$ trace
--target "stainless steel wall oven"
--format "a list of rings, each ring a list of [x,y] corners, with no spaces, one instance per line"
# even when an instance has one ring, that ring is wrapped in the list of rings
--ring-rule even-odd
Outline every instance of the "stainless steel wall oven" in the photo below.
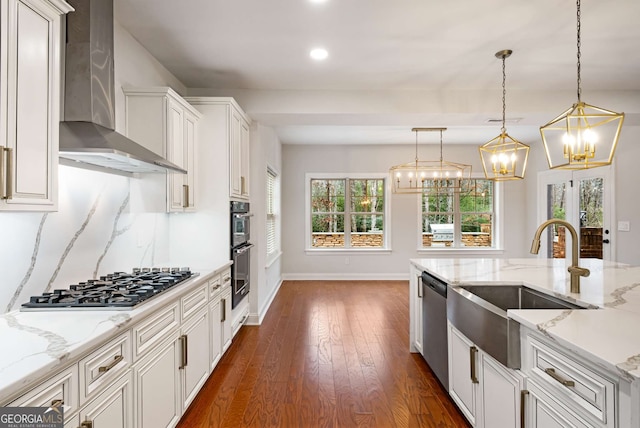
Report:
[[[230,236],[231,249],[231,253],[230,257],[233,262],[232,269],[232,308],[235,308],[239,302],[243,300],[250,291],[250,250],[253,245],[249,242],[250,236],[250,219],[252,216],[250,209],[249,203],[245,202],[231,201],[230,206],[231,238]]]

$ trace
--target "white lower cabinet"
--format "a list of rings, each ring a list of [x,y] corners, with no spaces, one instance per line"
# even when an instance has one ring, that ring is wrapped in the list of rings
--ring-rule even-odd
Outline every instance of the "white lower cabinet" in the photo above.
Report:
[[[514,370],[508,369],[484,352],[449,323],[448,328],[449,363],[449,392],[451,397],[472,426],[488,428],[498,427],[503,428],[517,428],[521,426],[521,393],[524,383],[524,378],[520,373]]]
[[[411,265],[410,272],[410,324],[410,351],[423,354],[423,306],[422,299],[423,293],[421,277],[422,272]]]
[[[527,427],[538,427],[542,428],[560,426],[608,428],[638,426],[640,421],[633,421],[629,411],[640,406],[640,400],[630,407],[628,397],[620,392],[628,390],[626,381],[577,355],[534,331],[521,327],[522,359],[522,369],[527,375],[527,387],[529,391]]]
[[[210,372],[209,325],[209,312],[206,308],[194,316],[183,328],[181,338],[184,349],[184,353],[181,368],[182,409],[186,410],[208,378]]]
[[[134,365],[136,400],[135,404],[136,412],[136,428],[151,428],[175,426],[181,417],[180,374],[178,370],[182,353],[179,344],[179,335],[177,330],[171,337],[169,341],[148,352],[146,356]]]
[[[131,405],[132,399],[132,390],[131,373],[129,370],[126,374],[114,382],[81,410],[79,415],[81,428],[134,428]]]
[[[221,324],[221,329],[222,353],[224,354],[231,344],[232,340],[232,321],[231,316],[232,312],[231,303],[231,286],[222,289],[220,302],[221,316],[220,320]]]

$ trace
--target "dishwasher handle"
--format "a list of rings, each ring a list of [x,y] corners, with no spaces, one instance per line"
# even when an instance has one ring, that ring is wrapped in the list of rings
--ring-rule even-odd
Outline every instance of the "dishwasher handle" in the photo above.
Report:
[[[441,296],[447,298],[447,284],[441,280],[437,278],[425,271],[421,275],[421,279],[423,287],[427,287]]]

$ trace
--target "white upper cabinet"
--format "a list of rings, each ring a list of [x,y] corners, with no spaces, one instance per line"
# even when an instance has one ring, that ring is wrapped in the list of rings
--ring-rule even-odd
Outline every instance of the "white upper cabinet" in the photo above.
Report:
[[[124,88],[126,99],[126,133],[128,137],[178,166],[188,171],[187,175],[173,172],[167,172],[167,212],[192,212],[196,210],[196,188],[197,184],[195,154],[197,150],[197,124],[201,114],[174,91],[167,87],[155,87],[151,88]]]
[[[57,189],[58,147],[60,112],[61,52],[61,16],[73,10],[66,2],[58,0],[2,0],[0,6],[0,128],[0,210],[29,211],[57,211]]]
[[[229,198],[235,200],[249,200],[250,195],[249,184],[250,155],[249,150],[251,120],[244,112],[233,98],[223,97],[187,97],[188,101],[204,111],[204,120],[211,126],[212,130],[208,144],[223,145],[227,148],[228,160],[229,194]]]

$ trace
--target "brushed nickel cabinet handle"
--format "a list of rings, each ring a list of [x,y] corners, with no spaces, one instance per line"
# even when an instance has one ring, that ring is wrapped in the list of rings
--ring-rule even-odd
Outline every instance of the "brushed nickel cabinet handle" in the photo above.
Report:
[[[569,387],[575,387],[575,382],[573,381],[564,379],[554,371],[556,370],[552,368],[547,368],[543,371],[555,380],[564,386]]]
[[[6,156],[7,161],[6,174],[6,190],[5,195],[6,195],[5,199],[13,199],[13,158],[12,154],[13,150],[12,148],[6,148],[4,149],[7,153],[7,158]]]
[[[81,423],[79,428],[93,428],[93,422],[90,420],[86,420]]]
[[[112,362],[105,366],[101,366],[98,368],[98,372],[101,373],[105,373],[112,369],[113,368],[119,363],[125,359],[122,355],[117,355],[119,356],[115,356]]]
[[[189,207],[189,202],[190,204],[189,197],[189,186],[187,185],[183,185],[183,207]]]
[[[417,288],[417,292],[418,298],[422,298],[423,296],[422,283],[421,276],[418,276],[417,278],[418,283]]]
[[[7,199],[6,188],[7,177],[6,158],[5,156],[6,150],[4,146],[0,146],[0,199]]]
[[[520,428],[525,428],[526,420],[526,410],[525,406],[526,402],[526,399],[530,391],[526,390],[521,390],[521,394],[520,413]]]
[[[470,349],[470,375],[472,383],[476,384],[480,383],[477,377],[476,368],[476,357],[478,350],[479,349],[475,346],[471,346]]]
[[[187,366],[188,362],[188,336],[186,335],[181,335],[179,339],[181,344],[181,364],[179,368],[179,369],[183,369]]]
[[[243,196],[246,192],[245,191],[245,177],[243,176],[241,176],[241,193]]]
[[[225,322],[226,320],[226,299],[221,299],[221,322]]]

